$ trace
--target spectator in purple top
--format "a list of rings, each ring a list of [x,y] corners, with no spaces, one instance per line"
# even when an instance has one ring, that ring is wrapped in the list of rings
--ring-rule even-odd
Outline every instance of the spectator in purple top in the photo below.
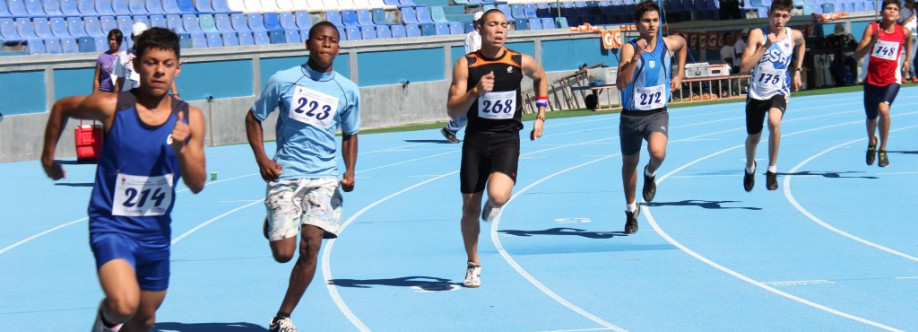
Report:
[[[114,66],[118,59],[123,38],[123,33],[118,29],[111,29],[107,36],[109,49],[101,54],[98,58],[96,62],[92,93],[101,92],[115,92],[115,82],[112,75]]]

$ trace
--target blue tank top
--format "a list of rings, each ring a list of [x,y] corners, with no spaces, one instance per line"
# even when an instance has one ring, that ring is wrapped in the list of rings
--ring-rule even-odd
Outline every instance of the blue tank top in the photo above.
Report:
[[[102,150],[99,156],[95,180],[88,209],[90,234],[110,232],[130,234],[139,240],[155,243],[168,243],[171,237],[170,214],[174,204],[175,185],[182,177],[178,160],[171,146],[171,134],[177,119],[177,112],[184,112],[187,121],[188,104],[173,97],[172,113],[165,123],[154,126],[143,123],[136,111],[135,89],[119,93],[115,115],[110,129],[103,142]]]
[[[621,93],[623,109],[630,111],[646,111],[664,108],[668,103],[671,93],[670,89],[672,57],[666,46],[663,37],[658,35],[656,48],[651,52],[644,52],[638,61],[631,83]],[[637,50],[636,40],[629,43]]]

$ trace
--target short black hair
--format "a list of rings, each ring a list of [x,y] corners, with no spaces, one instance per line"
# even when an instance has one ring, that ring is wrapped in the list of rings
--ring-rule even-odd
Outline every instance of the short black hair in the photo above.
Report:
[[[659,5],[655,2],[651,0],[644,0],[639,3],[635,6],[634,15],[634,22],[639,22],[645,13],[651,11],[656,11],[659,15],[660,9]]]
[[[120,48],[120,46],[123,42],[124,37],[122,31],[116,28],[110,30],[107,35],[107,39],[110,40],[114,38],[117,42],[119,46]]]
[[[881,5],[880,10],[881,10],[890,4],[894,4],[900,9],[902,7],[898,0],[884,0]]]
[[[772,12],[776,10],[782,10],[786,11],[790,13],[794,8],[793,0],[774,0],[771,5],[769,11],[770,12]]]
[[[145,31],[138,36],[134,46],[137,58],[141,58],[146,51],[150,49],[161,49],[174,51],[176,58],[179,58],[180,54],[179,38],[177,34],[171,30],[159,27],[154,27]]]
[[[334,30],[336,34],[339,34],[338,38],[340,39],[340,33],[339,33],[337,28],[334,23],[327,21],[320,21],[312,26],[309,31],[307,41],[311,40],[318,29],[320,27],[325,26],[330,27]]]
[[[485,11],[482,16],[475,24],[479,26],[482,26],[485,21],[485,17],[486,19],[490,14],[495,13],[499,13],[506,16],[500,9],[495,8]]]

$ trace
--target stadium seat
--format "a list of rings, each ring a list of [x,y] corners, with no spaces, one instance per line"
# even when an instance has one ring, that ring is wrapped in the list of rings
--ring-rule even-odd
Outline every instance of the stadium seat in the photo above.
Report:
[[[358,22],[357,20],[356,13],[352,10],[341,10],[340,15],[341,13],[341,20],[343,24],[347,27],[348,26],[358,26]]]
[[[84,22],[84,26],[88,36],[97,37],[103,36],[101,37],[107,36],[108,31],[103,31],[101,24],[98,17],[93,16],[85,16],[83,22]]]
[[[128,2],[124,0],[113,0],[111,1],[112,7],[112,9],[116,15],[131,15],[132,13],[131,9],[128,6]]]
[[[49,39],[44,39],[44,46],[47,53],[48,54],[59,54],[63,53],[63,51],[61,47],[60,40],[55,38],[51,38]]]
[[[78,52],[81,53],[97,52],[97,47],[95,43],[95,38],[88,36],[83,36],[85,37],[76,38],[76,43],[78,48]],[[101,51],[106,50],[102,49]]]
[[[449,22],[445,15],[445,13],[442,6],[434,6],[430,8],[430,15],[433,22],[438,23],[447,23]]]
[[[528,4],[524,4],[524,13],[525,17],[532,18],[538,18],[536,5],[531,3],[526,3]]]
[[[70,34],[67,28],[67,23],[63,17],[54,17],[49,20],[44,18],[37,18],[32,22],[42,22],[41,24],[44,25],[42,21],[47,22],[47,26],[52,34],[51,36],[46,36],[41,34],[47,33],[44,31],[40,31],[37,24],[35,30],[37,37],[46,39],[48,38],[57,37],[58,38],[70,36]]]
[[[370,11],[367,9],[357,9],[356,12],[358,25],[361,26],[373,26],[375,25],[372,18]]]
[[[172,14],[181,14],[181,9],[180,9],[176,0],[162,0],[162,4],[163,10],[167,15]]]
[[[286,30],[294,30],[298,29],[294,15],[292,12],[279,12],[278,17],[280,27]]]
[[[181,17],[177,14],[167,14],[166,17],[167,28],[176,32],[177,33],[184,33],[186,32],[183,25]]]
[[[251,32],[246,31],[244,32],[239,32],[237,33],[239,40],[239,44],[242,45],[255,45],[253,36]]]
[[[399,0],[398,5],[401,6],[408,6],[412,7],[416,6],[416,3],[412,0]]]
[[[249,28],[253,31],[268,31],[265,27],[265,21],[260,13],[247,13],[246,16],[246,21]],[[258,43],[258,39],[256,35],[256,43]]]
[[[8,18],[12,16],[9,11],[9,9],[5,1],[0,1],[0,18]]]
[[[281,29],[276,29],[274,30],[269,30],[267,31],[270,44],[282,44],[286,43],[286,40],[285,31]]]
[[[200,32],[189,32],[191,43],[191,48],[208,48],[207,39],[204,33]]]
[[[46,18],[34,18],[32,21],[35,32],[38,37],[43,39],[46,38],[52,38],[56,36],[53,34],[50,21]]]
[[[403,7],[405,8],[401,8],[401,19],[403,24],[418,24],[417,15],[413,7]]]
[[[345,33],[347,37],[347,40],[351,41],[356,40],[360,40],[362,39],[361,35],[360,30],[358,27],[352,26],[348,26],[346,27],[345,28]]]
[[[71,37],[60,38],[60,44],[62,53],[79,53],[79,47],[75,38]]]
[[[340,14],[337,10],[332,10],[328,11],[325,11],[325,20],[330,22],[334,24],[335,26],[339,28],[343,28],[344,26],[341,15]]]
[[[377,25],[385,25],[390,23],[387,20],[385,10],[381,8],[375,8],[371,10],[372,18],[373,23]]]
[[[434,23],[434,22],[431,17],[430,10],[428,7],[424,6],[419,6],[414,8],[417,16],[417,21],[420,23]]]
[[[462,23],[458,22],[450,22],[446,23],[449,25],[450,34],[464,34],[464,30],[462,26]]]
[[[194,14],[183,14],[182,17],[182,23],[184,31],[192,34],[198,32],[203,32],[197,18]],[[195,42],[194,35],[192,36],[192,41]]]
[[[407,37],[419,37],[421,36],[420,27],[416,24],[406,24],[405,27],[405,32]]]
[[[290,29],[292,30],[284,30],[284,34],[286,42],[287,43],[298,43],[302,42],[301,36],[299,30],[295,29]]]
[[[420,31],[422,36],[433,36],[437,34],[436,27],[433,23],[422,23],[424,24],[420,24]]]
[[[216,33],[220,31],[216,25],[215,18],[210,14],[202,14],[204,13],[198,15],[198,20],[202,31],[206,33]],[[212,38],[208,36],[208,45],[211,45],[210,41]],[[222,41],[222,37],[213,37]]]
[[[513,16],[512,10],[509,5],[505,4],[497,4],[497,9],[501,10],[505,15],[508,21],[509,22],[513,22],[512,21],[517,18]]]
[[[154,15],[150,15],[150,27],[156,27],[167,28],[167,22],[165,16],[164,16],[160,14],[156,14]]]
[[[237,46],[240,44],[239,39],[236,33],[237,32],[223,32],[221,34],[224,46]]]
[[[184,14],[191,14],[196,13],[192,0],[177,0],[176,2],[181,13]],[[196,37],[192,36],[192,42],[194,42],[195,38]],[[203,40],[203,37],[199,38]]]
[[[435,27],[435,34],[438,35],[449,35],[450,33],[449,24],[447,23],[434,23]]]
[[[113,15],[115,14],[113,10],[111,0],[93,0],[95,12],[101,15]]]
[[[221,13],[230,13],[231,9],[229,8],[227,0],[212,0],[211,4],[214,11],[214,12]],[[240,44],[241,46],[242,44],[242,38],[239,38]]]
[[[364,27],[359,27],[361,35],[361,39],[366,40],[372,39],[376,39],[377,37],[377,33],[375,27],[371,26],[362,26]]]
[[[16,18],[14,21],[17,31],[19,35],[22,39],[38,39],[38,37],[34,31],[34,27],[30,19],[26,18]],[[52,32],[54,28],[52,24]]]
[[[336,26],[336,28],[339,32],[339,41],[344,41],[348,40],[347,37],[347,35],[345,31],[343,26]],[[308,37],[307,38],[308,40]]]
[[[405,26],[396,24],[392,25],[390,25],[390,27],[391,33],[393,38],[403,38],[407,36]]]
[[[567,19],[564,17],[556,17],[555,20],[557,29],[558,28],[565,29],[569,27]]]
[[[146,14],[147,12],[144,0],[131,0],[127,1],[117,1],[115,2],[120,2],[122,3],[127,2],[128,8],[129,13],[138,14]]]
[[[109,49],[107,38],[106,36],[94,36],[96,37],[91,37],[95,46],[95,49],[99,52],[105,51]]]
[[[164,10],[162,2],[159,0],[145,0],[145,6],[149,14],[165,14],[165,10]]]
[[[209,33],[205,33],[205,35],[207,42],[207,46],[210,47],[222,47],[223,45],[223,38],[221,34],[217,32],[207,32]]]
[[[464,33],[468,33],[475,30],[474,24],[471,22],[466,22],[462,24],[463,26]]]
[[[235,32],[235,28],[234,30],[232,24],[229,14],[225,13],[216,13],[214,15],[215,25],[218,31],[226,33],[227,32]],[[226,39],[224,37],[224,45]],[[236,39],[238,42],[238,35]]]
[[[114,17],[110,16],[101,16],[99,20],[102,31],[107,35],[110,30],[114,29],[118,28],[117,22]],[[123,36],[127,38],[130,33],[129,31],[122,31]]]
[[[24,0],[7,0],[7,4],[11,17],[18,18],[28,17],[29,13],[27,12]]]
[[[398,0],[383,0],[384,4],[387,6],[399,6],[399,4]]]
[[[148,28],[151,26],[148,17],[144,15],[136,15],[133,17],[133,21],[134,23],[141,22],[147,26]]]
[[[541,18],[541,24],[542,29],[553,29],[557,28],[556,22],[551,18]]]
[[[386,38],[392,38],[392,32],[389,26],[387,25],[377,25],[376,28],[375,26],[376,30],[377,37],[381,39]]]
[[[530,30],[528,22],[529,23],[528,19],[516,19],[513,21],[514,25],[514,29],[517,30]]]
[[[248,26],[245,15],[241,13],[231,13],[230,16],[230,21],[234,30],[238,32],[248,32],[252,30]],[[240,35],[240,44],[242,44],[244,38]]]
[[[541,19],[535,18],[531,18],[529,19],[528,20],[528,25],[530,30],[542,30],[543,28],[541,23]]]
[[[277,13],[271,12],[267,12],[263,14],[263,22],[266,29],[270,31],[273,30],[283,30],[283,28],[280,24],[279,19]]]
[[[526,14],[524,12],[524,8],[522,4],[513,4],[511,5],[510,6],[510,10],[512,14],[515,19],[519,19],[528,18]]]
[[[62,7],[64,4],[64,0],[43,0],[42,3],[42,8],[45,14],[49,16],[63,16]],[[70,3],[74,4],[74,10],[76,5],[71,0]]]
[[[43,40],[39,39],[32,39],[27,42],[28,54],[33,55],[46,54],[47,52],[45,48]]]
[[[38,0],[23,0],[29,17],[45,17],[46,15],[43,8],[42,3]]]
[[[84,24],[83,20],[79,17],[68,17],[66,21],[67,23],[67,28],[69,32],[72,37],[79,37],[88,36]]]
[[[307,29],[311,28],[312,24],[311,18],[308,12],[302,11],[298,11],[294,13],[295,23],[299,29]]]
[[[254,40],[256,45],[266,45],[271,43],[271,39],[266,30],[261,30],[257,31],[253,31]]]

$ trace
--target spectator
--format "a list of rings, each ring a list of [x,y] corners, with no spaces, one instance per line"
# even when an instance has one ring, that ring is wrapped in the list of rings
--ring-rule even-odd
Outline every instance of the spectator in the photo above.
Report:
[[[740,7],[744,6],[744,0],[719,0],[719,15],[721,20],[740,19],[744,19]]]
[[[736,68],[740,68],[742,64],[742,55],[747,46],[746,42],[750,29],[747,28],[742,31],[742,35],[738,38],[736,40],[734,44],[734,49],[733,66]]]
[[[723,45],[720,51],[720,55],[721,59],[724,63],[733,67],[735,55],[735,47],[734,47],[732,34],[728,33],[722,36]]]
[[[834,50],[834,57],[830,67],[830,71],[836,87],[854,85],[857,68],[857,62],[853,57],[854,50],[857,44],[856,40],[850,33],[846,32],[843,23],[837,23],[834,28],[834,33],[828,36],[828,40],[830,49]]]
[[[113,73],[114,66],[120,55],[120,49],[123,38],[123,33],[118,29],[112,29],[107,36],[109,50],[101,53],[96,62],[93,84],[92,93],[101,92],[115,92],[115,85]]]

